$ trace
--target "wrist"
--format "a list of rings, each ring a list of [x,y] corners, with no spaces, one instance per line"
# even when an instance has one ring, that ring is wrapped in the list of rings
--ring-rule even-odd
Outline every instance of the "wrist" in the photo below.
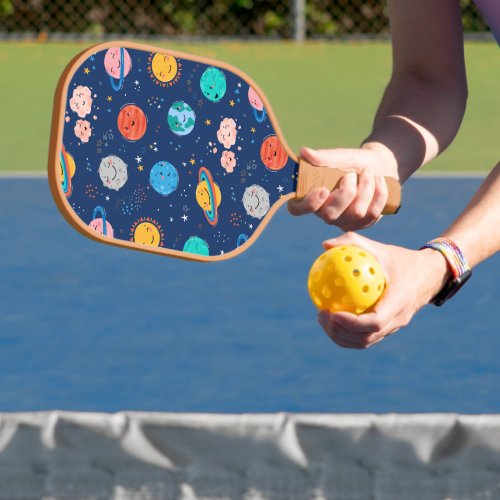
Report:
[[[372,151],[377,155],[379,168],[375,174],[387,176],[399,179],[398,164],[394,152],[381,142],[373,141],[369,141],[368,139],[361,145],[361,149]]]
[[[438,294],[452,277],[451,271],[445,258],[441,253],[429,248],[423,248],[418,251],[423,260],[423,261],[419,268],[427,270],[424,277],[425,281],[425,299],[426,303],[431,302],[434,297]]]

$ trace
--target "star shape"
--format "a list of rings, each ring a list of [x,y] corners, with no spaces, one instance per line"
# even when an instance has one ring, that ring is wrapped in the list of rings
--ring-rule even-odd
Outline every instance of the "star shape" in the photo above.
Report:
[[[141,165],[140,165],[136,168],[138,168],[138,170],[142,172],[144,169],[145,168]]]
[[[188,216],[185,214],[181,217],[184,221],[185,223],[188,219]]]
[[[280,193],[283,191],[284,187],[283,188],[280,184],[277,188]]]
[[[192,164],[190,165],[195,165],[196,162],[194,158],[192,158],[189,162]]]
[[[136,156],[135,161],[136,159],[137,163],[139,163],[143,160],[142,159],[140,156]]]
[[[230,104],[231,107],[234,107],[235,103],[234,100],[230,100],[229,104]]]
[[[88,75],[90,73],[90,69],[87,67],[88,68],[84,68],[84,73]]]
[[[208,118],[205,122],[205,124],[208,125],[206,126],[211,125],[211,120],[209,119]]]
[[[108,96],[107,99],[108,102],[111,102],[112,100],[112,96]]]
[[[253,133],[257,132],[256,131],[256,130],[253,126],[251,129],[252,134]]]

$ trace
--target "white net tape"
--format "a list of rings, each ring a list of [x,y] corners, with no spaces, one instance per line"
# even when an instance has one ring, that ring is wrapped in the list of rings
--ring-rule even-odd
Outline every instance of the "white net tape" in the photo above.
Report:
[[[109,414],[42,412],[43,413],[0,414],[0,500],[192,500],[196,499],[289,500],[500,500],[500,415],[473,416],[446,414],[394,415],[326,415],[278,414],[258,415],[127,413]]]

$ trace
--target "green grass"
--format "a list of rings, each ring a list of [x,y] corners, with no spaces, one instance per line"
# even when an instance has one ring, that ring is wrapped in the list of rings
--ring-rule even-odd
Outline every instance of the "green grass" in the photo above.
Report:
[[[389,43],[309,43],[305,44],[240,42],[236,43],[172,44],[164,45],[176,50],[190,52],[226,61],[240,68],[261,86],[271,103],[289,146],[296,150],[303,145],[314,147],[356,147],[370,130],[372,118],[391,70],[390,47]],[[2,43],[0,47],[0,111],[3,117],[0,121],[1,154],[0,171],[42,171],[46,169],[53,95],[59,76],[72,56],[85,48],[87,44],[53,43]],[[500,79],[500,66],[498,62],[498,49],[494,43],[468,43],[466,53],[469,81],[469,104],[462,128],[453,145],[425,169],[439,170],[488,170],[498,161],[498,131],[500,127],[497,84]]]

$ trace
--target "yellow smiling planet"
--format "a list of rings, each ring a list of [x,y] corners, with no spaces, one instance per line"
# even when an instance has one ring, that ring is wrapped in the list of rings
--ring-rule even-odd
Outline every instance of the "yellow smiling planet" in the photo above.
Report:
[[[166,54],[156,53],[153,57],[151,61],[151,71],[158,81],[165,83],[172,81],[176,76],[178,72],[178,65],[176,59],[172,56]]]
[[[161,234],[159,228],[151,222],[142,222],[137,225],[133,231],[133,241],[137,243],[157,247],[161,245]]]
[[[212,194],[215,198],[215,203],[216,207],[219,207],[221,202],[221,192],[219,186],[215,183],[213,183],[214,190],[212,192],[209,182],[206,181],[208,180],[204,180],[198,184],[196,192],[196,200],[198,204],[204,211],[208,212],[213,210],[213,199]]]

